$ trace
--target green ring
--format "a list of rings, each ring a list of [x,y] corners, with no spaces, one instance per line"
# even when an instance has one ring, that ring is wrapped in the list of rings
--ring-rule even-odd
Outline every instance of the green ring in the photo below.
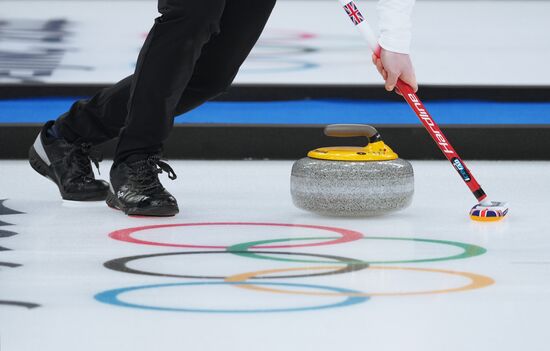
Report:
[[[484,254],[487,250],[482,247],[470,244],[449,241],[413,238],[387,237],[364,237],[361,239],[386,240],[413,241],[452,246],[458,247],[464,250],[462,253],[456,255],[444,257],[423,259],[409,260],[383,261],[370,261],[350,260],[349,262],[343,261],[321,261],[311,260],[289,259],[273,257],[261,254],[246,252],[249,248],[256,246],[274,243],[292,241],[317,240],[323,240],[334,239],[331,237],[302,237],[298,238],[293,238],[266,240],[243,243],[234,245],[227,248],[227,251],[232,252],[233,254],[250,258],[263,259],[288,262],[315,263],[328,264],[351,264],[355,263],[378,264],[389,264],[418,263],[444,261],[463,259],[474,257]]]

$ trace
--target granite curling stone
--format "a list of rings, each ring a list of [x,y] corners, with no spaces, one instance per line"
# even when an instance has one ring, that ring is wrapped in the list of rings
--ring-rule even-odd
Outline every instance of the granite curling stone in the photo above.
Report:
[[[366,125],[330,125],[325,128],[326,136],[343,137],[365,136],[370,140],[366,147],[327,147],[314,150],[308,153],[308,157],[296,161],[292,167],[291,180],[291,192],[293,203],[299,208],[322,215],[355,217],[380,215],[405,208],[411,203],[414,191],[414,179],[413,168],[408,161],[398,158],[397,154],[381,140],[380,135],[374,127]]]

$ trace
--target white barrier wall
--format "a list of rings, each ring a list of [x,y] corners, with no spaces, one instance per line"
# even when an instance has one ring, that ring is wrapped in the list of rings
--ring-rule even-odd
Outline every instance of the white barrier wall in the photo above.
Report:
[[[124,2],[98,1],[4,1],[0,5],[0,83],[98,84],[114,82],[132,73],[137,55],[145,37],[157,14],[155,1],[128,1]],[[550,70],[544,69],[550,61],[550,23],[547,19],[550,8],[549,1],[506,1],[497,3],[485,1],[418,1],[414,13],[414,33],[412,55],[420,84],[437,85],[481,85],[550,86]],[[336,1],[292,1],[279,1],[263,36],[237,77],[236,83],[263,84],[380,84],[380,78],[373,68],[367,48]],[[359,1],[365,15],[376,26],[376,1]]]

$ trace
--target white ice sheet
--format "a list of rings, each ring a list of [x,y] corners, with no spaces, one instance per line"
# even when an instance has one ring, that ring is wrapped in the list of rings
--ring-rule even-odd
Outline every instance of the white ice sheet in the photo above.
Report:
[[[246,161],[224,162],[178,161],[171,163],[179,177],[177,181],[162,180],[179,200],[181,213],[173,219],[129,218],[101,204],[76,204],[61,201],[53,184],[34,173],[24,161],[0,161],[0,199],[9,198],[3,205],[26,213],[0,215],[0,221],[13,224],[1,228],[18,234],[0,239],[0,245],[12,251],[0,251],[0,262],[19,263],[17,268],[0,267],[0,300],[14,300],[38,303],[41,307],[30,309],[0,305],[0,347],[4,350],[79,351],[98,350],[276,350],[435,350],[547,350],[547,317],[550,310],[550,249],[547,223],[550,162],[471,162],[470,167],[492,198],[511,201],[511,212],[504,222],[489,224],[471,222],[466,215],[475,201],[447,162],[413,162],[416,175],[416,193],[412,207],[392,215],[367,219],[343,219],[319,217],[292,207],[289,192],[290,161]],[[439,269],[474,273],[495,279],[493,286],[465,292],[414,296],[373,296],[371,300],[357,305],[317,311],[269,314],[212,314],[164,312],[112,306],[94,300],[94,295],[106,290],[131,286],[196,282],[202,280],[136,275],[108,270],[102,264],[109,260],[132,255],[194,251],[199,249],[139,245],[110,239],[108,233],[128,227],[199,222],[264,222],[329,226],[358,231],[366,236],[416,238],[454,241],[478,245],[488,250],[486,254],[462,260],[386,265],[417,269]],[[124,294],[125,300],[147,305],[229,309],[301,307],[342,301],[341,297],[327,297],[274,294],[217,286],[180,286]],[[324,285],[373,292],[405,292],[456,287],[469,282],[462,277],[423,271],[367,269],[359,272],[312,278],[283,279],[277,282]],[[228,245],[250,241],[277,238],[328,235],[319,231],[296,228],[224,225],[150,230],[135,234],[138,239],[198,245]],[[309,266],[313,264],[257,260],[225,254],[156,257],[132,263],[131,268],[170,274],[226,275],[266,269]],[[278,250],[282,251],[336,255],[365,260],[402,260],[459,254],[457,247],[402,241],[362,240],[347,244]],[[102,164],[103,175],[108,174],[108,164]]]

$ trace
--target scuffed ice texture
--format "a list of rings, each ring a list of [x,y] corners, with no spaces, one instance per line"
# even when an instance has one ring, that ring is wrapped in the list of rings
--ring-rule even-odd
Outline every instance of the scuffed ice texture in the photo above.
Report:
[[[306,157],[295,162],[292,169],[291,180],[291,193],[294,204],[299,208],[324,215],[357,217],[378,215],[405,208],[411,203],[414,191],[414,179],[413,168],[407,160],[399,159],[390,161],[368,162],[354,162],[319,160]]]

